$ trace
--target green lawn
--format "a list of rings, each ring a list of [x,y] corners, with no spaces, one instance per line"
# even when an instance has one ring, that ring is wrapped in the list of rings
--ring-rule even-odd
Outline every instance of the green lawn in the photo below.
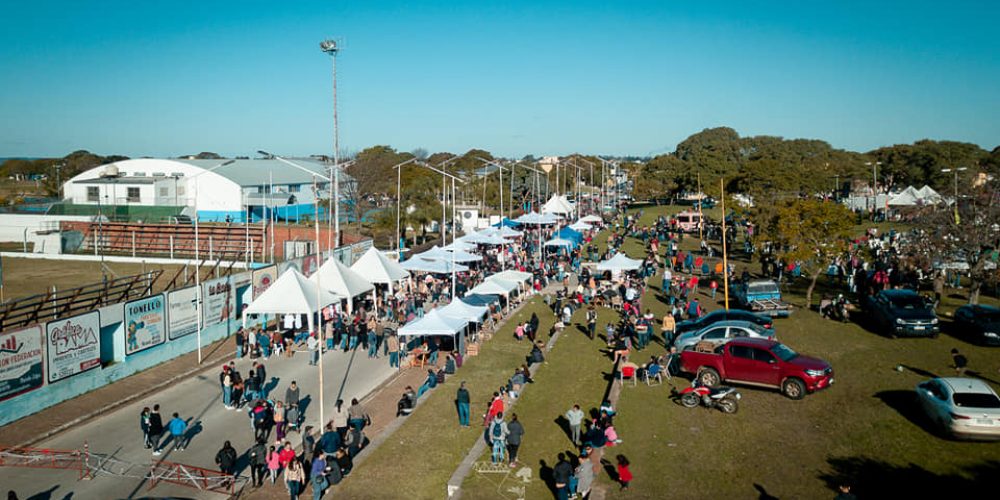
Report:
[[[340,498],[362,499],[373,498],[406,498],[423,499],[444,498],[446,494],[446,483],[482,432],[481,417],[493,392],[508,380],[515,368],[523,363],[530,350],[528,341],[517,342],[512,335],[517,322],[528,320],[534,311],[538,314],[540,321],[539,332],[548,332],[555,319],[542,300],[536,297],[527,304],[489,341],[482,345],[478,356],[467,358],[462,368],[444,384],[422,396],[427,398],[397,431],[352,472],[337,489],[336,495]],[[472,428],[459,428],[454,401],[460,380],[465,380],[472,397],[471,414]]]
[[[617,429],[625,441],[619,450],[631,459],[636,478],[632,492],[612,493],[611,498],[748,498],[769,495],[780,498],[832,498],[839,481],[853,482],[857,494],[875,498],[890,497],[969,496],[993,481],[1000,469],[1000,444],[956,442],[931,434],[913,405],[913,386],[933,374],[949,375],[950,349],[956,346],[970,358],[970,368],[999,389],[1000,351],[971,345],[951,335],[949,321],[944,320],[945,333],[937,339],[888,339],[854,323],[842,324],[822,319],[816,312],[798,308],[791,318],[777,320],[775,326],[779,339],[798,351],[823,358],[834,366],[837,382],[831,389],[794,402],[772,391],[740,386],[743,397],[738,415],[726,415],[713,410],[683,408],[668,399],[669,386],[660,391],[626,388],[618,404]],[[658,298],[659,277],[644,298],[644,305],[660,317],[667,305]],[[785,299],[801,305],[804,301],[805,279],[794,283]],[[965,300],[951,295],[940,308],[943,319]],[[823,277],[814,299],[832,288]],[[720,307],[703,295],[700,300],[710,308]],[[682,388],[688,381],[676,377],[673,383]],[[901,372],[894,369],[899,363],[913,368]],[[984,298],[985,302],[996,304],[996,298]]]
[[[550,498],[552,493],[541,477],[542,461],[549,467],[554,467],[559,452],[576,455],[578,451],[557,419],[577,403],[586,413],[599,407],[607,387],[612,365],[609,357],[601,351],[606,346],[600,332],[594,341],[588,339],[581,327],[585,322],[585,310],[581,309],[574,314],[574,324],[565,330],[535,376],[535,383],[530,385],[512,410],[518,417],[525,429],[525,435],[519,453],[520,465],[532,468],[531,482],[525,484],[513,474],[505,477],[501,474],[471,474],[462,485],[464,498],[483,499],[510,498],[509,487],[525,487],[523,498]],[[618,322],[619,313],[602,307],[598,317],[599,333],[608,322]],[[488,449],[478,460],[490,461],[490,451]],[[608,482],[606,476],[598,481]]]

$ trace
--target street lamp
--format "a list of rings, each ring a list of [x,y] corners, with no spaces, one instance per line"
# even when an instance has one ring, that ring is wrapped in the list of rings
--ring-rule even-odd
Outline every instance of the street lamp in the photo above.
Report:
[[[336,59],[340,49],[339,45],[335,40],[327,39],[320,43],[321,51],[331,56],[332,66],[333,96],[334,152],[334,161],[330,181],[332,185],[333,193],[331,199],[333,213],[332,214],[336,244],[339,248],[340,243],[339,198],[339,172],[340,168],[339,145],[339,127],[337,97],[337,86]]]
[[[956,226],[960,221],[958,207],[959,200],[958,193],[958,172],[967,170],[967,167],[960,167],[956,168],[947,168],[941,169],[941,173],[947,173],[952,172],[954,175],[954,215]]]
[[[430,169],[435,172],[442,174],[443,178],[451,178],[451,184],[452,198],[454,201],[455,193],[455,180],[464,185],[465,181],[423,161],[419,161],[414,164]],[[455,252],[451,252],[451,262],[452,278],[451,297],[453,301],[455,299],[456,283],[456,273],[454,256]],[[452,243],[455,244],[455,236],[456,228],[454,223],[456,216],[456,208],[453,200],[452,207],[453,208],[452,221],[453,225],[452,230]],[[437,166],[441,167],[453,160],[453,159],[442,163]],[[442,246],[446,244],[446,238],[442,237]],[[446,193],[442,191],[443,199],[446,199]],[[444,221],[442,218],[442,228],[444,225]]]
[[[396,206],[397,204],[396,237],[397,262],[401,261],[402,245],[401,240],[400,227],[401,211],[400,213],[401,197],[401,170],[404,165],[411,163],[418,159],[415,157],[393,166],[392,169],[397,170],[397,189]]]

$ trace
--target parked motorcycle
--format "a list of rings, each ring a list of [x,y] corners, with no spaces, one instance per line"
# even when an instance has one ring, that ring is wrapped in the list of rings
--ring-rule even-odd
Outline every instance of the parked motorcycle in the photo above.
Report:
[[[836,321],[849,322],[849,314],[852,307],[849,301],[841,294],[832,300],[826,299],[822,300],[820,306],[819,311],[822,317]]]
[[[709,408],[718,408],[723,412],[729,414],[735,414],[738,410],[738,401],[741,397],[740,393],[734,388],[721,386],[712,388],[702,385],[696,378],[690,386],[678,392],[675,387],[671,391],[671,397],[685,407],[689,408],[693,408],[701,404]]]

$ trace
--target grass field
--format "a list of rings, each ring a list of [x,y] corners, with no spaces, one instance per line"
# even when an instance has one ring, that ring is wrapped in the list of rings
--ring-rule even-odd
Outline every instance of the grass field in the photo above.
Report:
[[[54,286],[59,291],[103,281],[101,264],[97,262],[75,261],[63,261],[17,258],[3,258],[3,282],[4,298],[8,300],[47,292]],[[165,271],[154,287],[155,291],[160,291],[183,266],[107,263],[109,280],[116,276],[122,277],[160,269]],[[209,269],[203,267],[202,271],[204,279]],[[189,272],[195,272],[193,266]]]
[[[433,499],[446,497],[446,483],[468,451],[483,432],[481,416],[493,392],[507,381],[516,367],[523,363],[530,350],[528,341],[518,342],[512,337],[516,322],[529,320],[533,311],[538,314],[540,321],[539,332],[547,332],[555,320],[542,299],[535,298],[528,303],[488,341],[481,345],[479,356],[467,358],[462,368],[444,384],[424,395],[426,399],[397,431],[393,434],[338,486],[336,493],[337,497],[356,499],[396,498]],[[471,428],[459,427],[454,401],[461,380],[465,380],[471,395]]]

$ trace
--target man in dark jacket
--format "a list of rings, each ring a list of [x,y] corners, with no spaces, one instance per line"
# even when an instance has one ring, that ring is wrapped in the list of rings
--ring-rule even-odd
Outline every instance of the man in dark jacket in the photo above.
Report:
[[[261,363],[257,365],[256,373],[257,383],[257,387],[261,398],[265,397],[264,390],[267,384],[267,372],[265,366]]]
[[[322,450],[324,454],[329,456],[334,454],[341,445],[341,440],[339,434],[333,429],[332,425],[328,423],[317,445],[320,450]]]
[[[290,385],[286,390],[285,397],[285,404],[288,408],[293,405],[298,405],[300,400],[300,391],[297,385],[296,381],[292,381]]]
[[[568,485],[570,476],[572,475],[573,469],[570,463],[566,461],[565,454],[559,452],[558,457],[558,461],[553,470],[553,481],[555,485],[558,499],[568,499]]]
[[[233,475],[237,459],[237,455],[236,450],[232,447],[231,442],[227,440],[219,451],[215,457],[215,462],[219,467],[222,472],[228,475]]]
[[[470,410],[470,400],[471,402],[469,391],[467,390],[465,381],[462,381],[456,395],[456,403],[460,426],[467,427],[469,426]]]
[[[522,425],[519,421],[516,413],[511,415],[511,420],[508,424],[508,434],[506,440],[509,463],[511,467],[515,467],[517,464],[517,455],[521,440],[524,433],[524,429]]]
[[[149,417],[149,443],[154,455],[159,455],[160,453],[159,447],[164,428],[162,418],[159,412],[159,406],[157,403],[153,408],[152,412]]]
[[[267,448],[263,440],[258,440],[254,446],[252,446],[249,452],[249,457],[251,472],[252,483],[258,487],[262,486],[266,472],[266,462]]]

